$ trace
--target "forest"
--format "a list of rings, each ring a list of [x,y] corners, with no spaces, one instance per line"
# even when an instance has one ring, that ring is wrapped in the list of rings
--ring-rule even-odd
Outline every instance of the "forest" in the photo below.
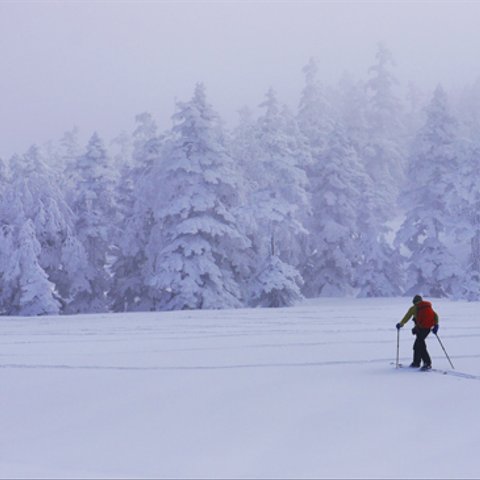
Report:
[[[197,83],[191,99],[176,102],[169,129],[161,132],[151,112],[136,115],[134,130],[107,141],[94,132],[85,146],[80,144],[78,128],[68,130],[56,140],[0,161],[0,313],[4,315],[30,315],[289,306],[306,297],[390,297],[416,294],[474,301],[480,299],[480,79],[449,93],[440,84],[428,93],[413,85],[398,85],[392,53],[381,44],[363,80],[346,74],[333,86],[321,80],[321,62],[312,58],[303,67],[304,81],[297,108],[288,108],[271,87],[257,105],[240,109],[237,125],[228,128],[207,97],[207,86]]]

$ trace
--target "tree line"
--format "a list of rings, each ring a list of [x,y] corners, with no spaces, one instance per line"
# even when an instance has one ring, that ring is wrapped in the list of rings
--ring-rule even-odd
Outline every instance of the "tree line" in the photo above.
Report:
[[[107,146],[96,132],[84,147],[79,146],[77,129],[66,132],[59,142],[31,149],[0,164],[0,314],[29,315],[241,307],[290,305],[305,296],[392,296],[415,293],[478,301],[480,290],[480,154],[480,81],[449,97],[440,85],[426,96],[411,84],[405,99],[398,95],[391,53],[381,45],[364,81],[346,75],[333,87],[320,82],[318,61],[311,59],[303,69],[305,83],[295,112],[281,103],[273,89],[269,89],[256,112],[246,107],[240,111],[238,124],[230,131],[208,101],[205,87],[198,83],[190,100],[177,103],[170,130],[160,132],[151,113],[137,115],[135,131],[120,135]]]

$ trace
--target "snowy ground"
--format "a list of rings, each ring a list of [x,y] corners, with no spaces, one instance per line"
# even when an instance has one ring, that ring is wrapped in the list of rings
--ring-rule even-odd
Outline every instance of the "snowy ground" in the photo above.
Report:
[[[440,336],[457,370],[472,375],[468,378],[393,368],[396,348],[396,325],[409,306],[409,299],[375,299],[357,300],[323,299],[286,309],[269,309],[0,319],[0,478],[25,478],[126,478],[199,478],[273,478],[479,478],[480,319],[478,303],[433,301],[441,321]],[[436,368],[448,368],[448,362],[434,336],[427,341]],[[410,363],[412,339],[409,324],[401,332],[401,360]]]

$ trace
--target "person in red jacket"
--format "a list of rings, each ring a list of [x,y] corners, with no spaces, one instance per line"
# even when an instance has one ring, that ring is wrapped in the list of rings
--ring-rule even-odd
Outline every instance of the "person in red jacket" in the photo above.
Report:
[[[422,370],[428,370],[432,368],[431,358],[428,352],[425,340],[431,330],[435,334],[437,333],[439,326],[437,313],[434,311],[430,302],[426,301],[419,295],[415,295],[413,299],[413,305],[408,311],[400,322],[396,326],[397,330],[401,328],[413,317],[415,325],[411,333],[417,336],[413,346],[414,355],[412,364],[409,367],[416,368],[421,367],[421,362],[423,362]]]

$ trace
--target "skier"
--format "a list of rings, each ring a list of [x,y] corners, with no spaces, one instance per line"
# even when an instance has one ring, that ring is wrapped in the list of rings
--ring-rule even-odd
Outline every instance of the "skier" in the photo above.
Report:
[[[425,340],[431,330],[436,335],[439,327],[437,313],[432,309],[432,305],[429,301],[424,301],[420,295],[415,295],[413,299],[413,305],[408,311],[400,322],[395,326],[398,330],[406,324],[410,318],[413,318],[415,325],[411,333],[417,336],[413,346],[414,353],[413,360],[410,367],[419,369],[421,361],[423,361],[423,365],[420,370],[426,371],[431,369],[431,359],[427,349]]]

